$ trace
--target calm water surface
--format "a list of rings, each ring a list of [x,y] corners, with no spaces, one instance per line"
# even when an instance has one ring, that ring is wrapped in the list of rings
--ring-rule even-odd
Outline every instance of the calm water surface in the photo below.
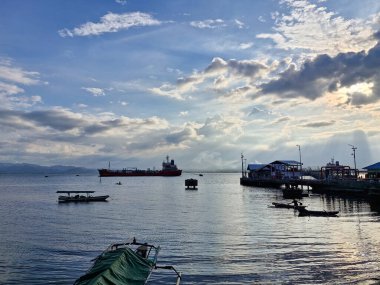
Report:
[[[46,177],[42,175],[24,176],[0,175],[0,284],[71,284],[89,268],[92,260],[111,243],[124,241],[132,237],[162,246],[158,262],[162,265],[174,265],[184,275],[181,284],[373,284],[380,276],[380,216],[376,208],[364,201],[313,195],[302,200],[310,209],[340,210],[339,218],[310,217],[298,217],[294,210],[270,208],[271,202],[282,201],[282,193],[278,190],[239,186],[239,174],[205,174],[202,178],[190,173],[174,178],[156,177],[103,178],[101,183],[96,175],[91,176],[59,175]],[[56,190],[95,190],[97,195],[110,194],[109,202],[78,204],[58,204]],[[174,284],[175,277],[169,272],[155,271],[148,284]],[[199,179],[199,191],[185,191],[184,182],[188,178]],[[123,185],[115,185],[120,180]]]

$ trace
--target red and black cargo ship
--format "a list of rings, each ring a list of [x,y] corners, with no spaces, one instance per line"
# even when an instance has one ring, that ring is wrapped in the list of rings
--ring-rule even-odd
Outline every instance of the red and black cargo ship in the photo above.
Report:
[[[182,170],[178,169],[173,159],[169,161],[169,156],[167,156],[165,161],[163,161],[162,165],[162,169],[160,170],[149,169],[143,170],[135,168],[127,168],[119,170],[113,170],[109,168],[98,169],[99,175],[100,177],[104,177],[127,176],[179,176],[182,174]]]

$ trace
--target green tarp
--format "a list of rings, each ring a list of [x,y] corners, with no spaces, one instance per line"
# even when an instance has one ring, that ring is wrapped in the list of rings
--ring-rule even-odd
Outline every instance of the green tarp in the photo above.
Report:
[[[98,257],[90,271],[75,281],[74,285],[116,285],[120,284],[127,285],[136,285],[145,284],[147,278],[148,278],[151,271],[154,266],[154,262],[143,258],[135,253],[131,248],[119,248],[114,251],[106,252]]]

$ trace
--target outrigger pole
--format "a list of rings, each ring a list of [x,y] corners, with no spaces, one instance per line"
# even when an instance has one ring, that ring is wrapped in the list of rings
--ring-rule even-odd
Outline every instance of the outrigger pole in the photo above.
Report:
[[[173,266],[155,266],[155,269],[165,269],[172,270],[177,274],[177,278],[176,285],[179,285],[182,277],[181,278],[181,273],[176,270]]]

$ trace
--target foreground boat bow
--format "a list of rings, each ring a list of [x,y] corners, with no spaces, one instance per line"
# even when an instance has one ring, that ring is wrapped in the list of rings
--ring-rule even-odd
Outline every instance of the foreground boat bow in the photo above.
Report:
[[[74,285],[90,285],[94,284],[101,285],[112,284],[135,285],[146,284],[152,271],[159,268],[166,269],[172,269],[177,275],[177,284],[180,284],[181,275],[171,266],[157,266],[157,258],[160,248],[146,243],[139,243],[134,239],[132,242],[116,244],[112,244],[101,254],[96,258],[94,263],[87,273],[75,281]]]

